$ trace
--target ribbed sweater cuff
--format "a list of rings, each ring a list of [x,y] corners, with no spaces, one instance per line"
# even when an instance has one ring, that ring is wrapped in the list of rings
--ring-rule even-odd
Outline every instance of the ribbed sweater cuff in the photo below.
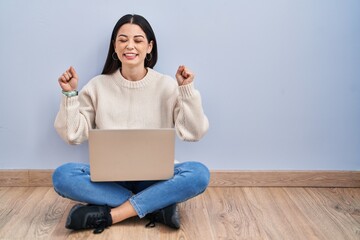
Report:
[[[78,103],[78,96],[68,97],[64,95],[62,97],[62,101],[64,106],[69,107],[76,106]]]
[[[188,84],[180,86],[179,87],[180,96],[182,96],[184,98],[189,98],[193,96],[194,95],[195,87],[194,89],[194,85],[195,84],[192,83]]]

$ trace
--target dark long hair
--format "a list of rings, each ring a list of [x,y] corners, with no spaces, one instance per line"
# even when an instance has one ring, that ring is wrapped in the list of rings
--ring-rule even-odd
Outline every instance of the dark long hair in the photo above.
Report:
[[[102,73],[103,74],[110,74],[114,72],[119,68],[121,68],[121,60],[114,60],[112,56],[115,51],[114,46],[115,41],[117,33],[121,26],[125,24],[130,23],[138,25],[142,29],[146,35],[148,42],[153,41],[153,45],[151,53],[152,56],[150,60],[145,59],[145,64],[144,62],[145,67],[153,68],[157,61],[158,56],[157,51],[157,44],[156,40],[155,35],[148,21],[143,17],[139,15],[131,14],[127,14],[119,19],[114,28],[111,37],[108,54],[106,60]]]

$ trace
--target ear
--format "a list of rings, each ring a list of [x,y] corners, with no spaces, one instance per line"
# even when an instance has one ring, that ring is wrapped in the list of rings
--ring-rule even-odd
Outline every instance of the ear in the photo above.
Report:
[[[148,45],[148,48],[147,53],[151,53],[152,51],[153,45],[153,41],[150,41]]]

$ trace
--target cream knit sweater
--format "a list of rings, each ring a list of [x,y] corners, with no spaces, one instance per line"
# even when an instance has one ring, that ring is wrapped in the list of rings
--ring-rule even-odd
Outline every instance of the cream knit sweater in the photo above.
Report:
[[[182,86],[178,86],[177,82],[169,76],[163,75],[149,68],[148,73],[142,80],[136,81],[128,81],[121,75],[119,70],[109,75],[100,75],[94,78],[80,91],[79,96],[70,97],[63,96],[61,102],[60,109],[56,117],[54,126],[61,137],[70,144],[79,144],[88,139],[88,135],[89,129],[116,129],[171,128],[175,127],[177,133],[180,138],[186,141],[197,141],[207,132],[209,125],[208,120],[203,111],[200,94],[194,87],[193,83]]]

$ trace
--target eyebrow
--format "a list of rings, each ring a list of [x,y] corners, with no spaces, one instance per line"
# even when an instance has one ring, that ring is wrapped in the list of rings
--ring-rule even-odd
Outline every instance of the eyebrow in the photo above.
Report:
[[[123,34],[119,34],[118,37],[129,37],[127,35]],[[135,35],[134,38],[140,37],[145,38],[143,35]]]

